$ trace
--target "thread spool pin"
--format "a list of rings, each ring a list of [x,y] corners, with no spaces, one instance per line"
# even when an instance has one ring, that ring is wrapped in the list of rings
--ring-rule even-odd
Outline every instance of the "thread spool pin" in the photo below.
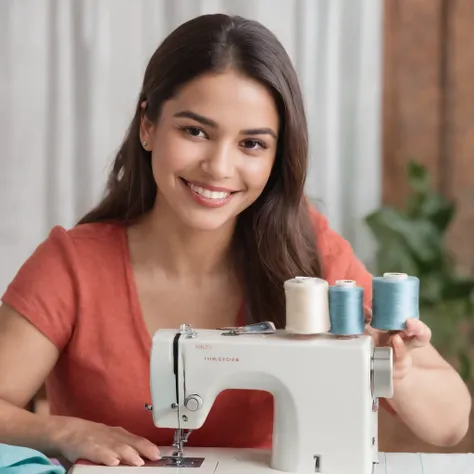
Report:
[[[334,283],[339,287],[352,287],[356,286],[356,282],[353,280],[338,280]]]
[[[409,276],[405,273],[398,273],[390,272],[386,272],[383,274],[383,278],[393,280],[406,280],[408,277]]]

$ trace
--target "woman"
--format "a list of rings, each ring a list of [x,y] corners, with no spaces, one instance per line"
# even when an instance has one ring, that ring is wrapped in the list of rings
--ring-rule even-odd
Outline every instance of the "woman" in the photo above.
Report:
[[[269,318],[279,327],[284,327],[285,303],[282,283],[295,275],[321,276],[329,281],[354,278],[365,290],[365,306],[371,306],[371,276],[354,255],[348,243],[328,227],[326,220],[309,206],[303,194],[307,163],[307,130],[302,99],[295,72],[284,49],[272,34],[257,22],[223,15],[208,15],[193,19],[179,27],[161,45],[150,60],[130,128],[114,162],[105,198],[70,231],[56,226],[19,271],[5,293],[0,314],[0,441],[60,454],[72,461],[80,458],[109,465],[121,463],[137,465],[159,456],[158,445],[171,445],[172,431],[156,429],[143,405],[150,400],[148,370],[151,335],[159,328],[176,328],[184,322],[200,328],[210,328]],[[390,340],[371,330],[377,344],[392,343],[395,353],[395,397],[386,403],[420,438],[437,445],[453,445],[466,433],[471,397],[457,374],[429,344],[430,331],[422,322],[410,320],[405,332]],[[271,396],[257,392],[224,391],[203,428],[193,433],[187,444],[197,446],[263,447],[271,443],[273,409]],[[46,380],[52,416],[40,416],[21,409]]]

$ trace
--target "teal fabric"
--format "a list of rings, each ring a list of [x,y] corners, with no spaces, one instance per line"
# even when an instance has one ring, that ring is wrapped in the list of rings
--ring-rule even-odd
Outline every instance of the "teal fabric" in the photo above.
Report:
[[[19,446],[14,446],[0,443],[0,474],[65,474],[65,468],[58,464],[53,463],[50,459],[40,452],[32,449]]]

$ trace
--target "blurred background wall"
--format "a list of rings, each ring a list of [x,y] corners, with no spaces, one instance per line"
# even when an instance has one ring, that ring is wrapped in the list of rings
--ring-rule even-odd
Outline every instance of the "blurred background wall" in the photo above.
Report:
[[[434,283],[439,313],[432,319],[440,350],[462,369],[474,360],[472,339],[467,339],[462,353],[454,342],[473,328],[473,314],[467,303],[474,273],[474,27],[474,5],[472,0],[46,0],[0,0],[0,292],[4,289],[20,265],[56,223],[69,228],[97,200],[102,191],[108,169],[131,117],[146,63],[159,42],[180,23],[199,14],[214,12],[235,13],[261,21],[278,36],[290,54],[300,78],[309,121],[311,162],[306,191],[328,217],[333,228],[349,239],[359,257],[372,268],[391,271],[376,263],[377,248],[382,247],[400,269],[404,263],[426,282]],[[410,190],[406,165],[413,159],[428,173],[432,186],[419,218],[408,219],[403,215]],[[381,413],[381,449],[388,451],[429,451],[433,449],[417,441],[396,419]],[[366,216],[390,207],[400,213],[390,213],[376,239],[366,224]],[[451,218],[445,236],[429,219],[450,206]],[[463,291],[450,300],[443,289],[453,281],[453,275],[464,275]],[[434,241],[443,245],[430,260],[419,259],[413,249],[426,250]],[[441,272],[436,263],[452,255],[457,273]],[[474,428],[468,436],[454,451],[473,451]],[[380,237],[388,228],[400,238],[384,244]],[[459,316],[457,310],[459,302],[464,312]]]
[[[382,194],[383,202],[401,206],[407,193],[407,186],[404,174],[404,167],[407,161],[414,158],[428,167],[435,189],[455,203],[457,207],[456,217],[447,235],[447,243],[465,272],[474,274],[474,53],[474,2],[470,0],[385,0],[383,70],[383,141],[382,166],[383,171]]]

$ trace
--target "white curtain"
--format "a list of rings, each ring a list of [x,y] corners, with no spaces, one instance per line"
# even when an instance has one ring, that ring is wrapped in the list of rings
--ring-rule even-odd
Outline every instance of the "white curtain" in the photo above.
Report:
[[[108,168],[131,117],[147,61],[161,40],[180,23],[199,14],[217,12],[240,14],[260,21],[275,32],[289,52],[301,80],[309,122],[311,160],[307,191],[328,217],[332,226],[350,240],[359,256],[367,262],[374,250],[362,221],[364,216],[380,204],[380,116],[382,29],[382,0],[1,0],[0,5],[0,288],[1,292],[21,264],[55,224],[70,227],[101,195]]]

